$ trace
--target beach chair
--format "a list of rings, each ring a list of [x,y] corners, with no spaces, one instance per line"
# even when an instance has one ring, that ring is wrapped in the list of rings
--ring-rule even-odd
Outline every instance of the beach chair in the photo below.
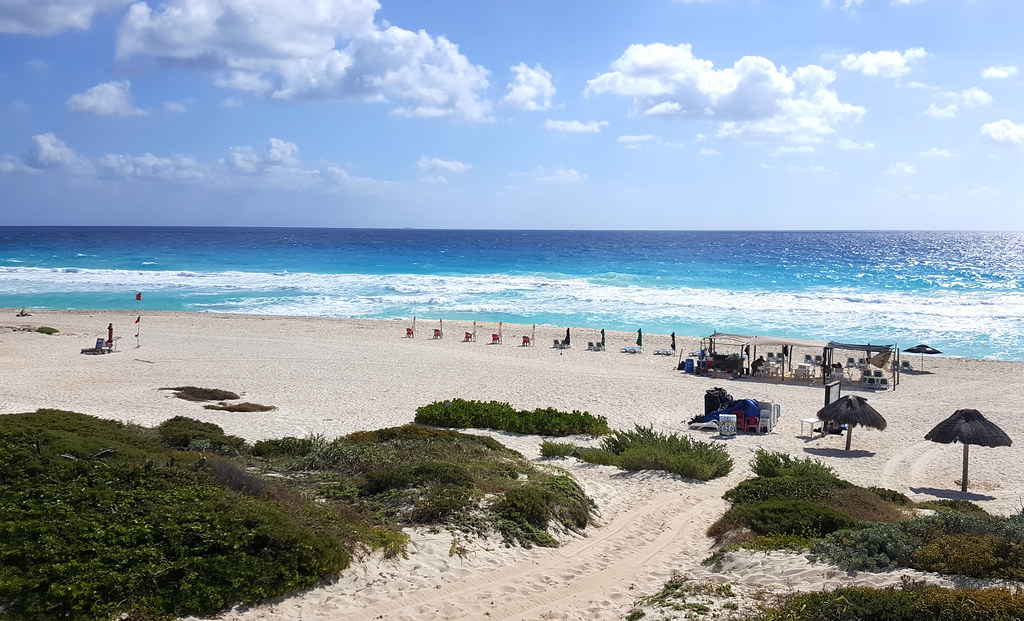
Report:
[[[876,377],[868,376],[865,378],[865,387],[869,389],[877,389]]]
[[[817,356],[814,356],[814,361],[817,366],[821,366],[823,362],[823,357],[819,355],[815,355]]]
[[[471,332],[465,332],[464,342],[469,342],[473,340],[473,333]]]
[[[914,371],[914,369],[910,362],[906,360],[902,360],[904,361],[901,361],[900,369],[905,372],[910,371]]]
[[[889,386],[888,378],[882,378],[878,379],[877,388],[883,390],[888,390]]]
[[[854,358],[848,356],[846,364],[846,368],[854,368],[856,367],[856,363]]]
[[[745,432],[749,433],[751,432],[758,433],[760,428],[760,417],[754,417],[750,416],[745,418]]]
[[[432,339],[436,340],[441,339],[443,339],[443,334],[442,330],[438,329],[434,329]]]
[[[867,365],[866,359],[862,358],[859,358],[857,364],[858,368],[865,368]]]
[[[500,344],[501,342],[501,335],[497,333],[492,333],[492,339],[491,343],[494,344]]]
[[[595,348],[594,343],[592,342],[588,342],[587,350],[589,351],[593,351]]]
[[[806,354],[804,358],[804,363],[808,364],[812,363],[812,357],[810,354]]]
[[[881,378],[883,374],[882,375],[882,371],[878,370],[874,370],[876,371],[873,371],[873,376],[876,378]]]
[[[774,353],[772,352],[768,352],[767,355],[767,361],[774,361],[775,359]]]
[[[654,351],[654,355],[664,355],[671,356],[676,352],[674,350],[667,348],[663,348],[661,349],[657,349]]]
[[[522,335],[522,342],[521,347],[526,347],[530,346],[531,340],[529,336],[524,335],[523,337]]]

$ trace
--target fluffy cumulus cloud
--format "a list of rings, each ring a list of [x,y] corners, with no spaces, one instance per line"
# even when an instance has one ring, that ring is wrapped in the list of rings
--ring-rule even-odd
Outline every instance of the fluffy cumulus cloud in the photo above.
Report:
[[[892,78],[897,78],[911,72],[911,64],[930,55],[922,48],[912,48],[902,52],[891,50],[863,53],[859,55],[849,54],[840,62],[842,69],[861,73],[865,75]]]
[[[445,160],[435,157],[429,157],[423,154],[417,164],[418,169],[422,171],[438,171],[450,173],[463,173],[472,169],[472,165],[457,161]]]
[[[42,170],[52,169],[69,171],[73,172],[82,170],[88,166],[85,160],[52,133],[48,133],[35,136],[31,139],[29,150],[24,159],[24,164],[30,168]]]
[[[893,166],[886,171],[888,175],[896,176],[916,174],[916,167],[906,162],[896,162]]]
[[[129,0],[48,0],[44,1],[34,0],[3,0],[0,4],[0,33],[24,34],[41,36],[52,35],[69,30],[84,30],[90,27],[93,17],[100,12],[119,9],[129,4]]]
[[[135,116],[148,114],[147,111],[134,107],[132,103],[129,80],[102,83],[82,93],[72,95],[67,102],[68,109],[77,112],[100,115]]]
[[[529,111],[537,111],[549,109],[556,90],[551,82],[551,74],[543,69],[539,64],[532,68],[528,67],[524,62],[510,68],[516,74],[512,83],[508,84],[506,95],[502,100],[503,104]]]
[[[858,122],[864,113],[863,108],[841,102],[829,86],[835,79],[834,73],[814,65],[799,68],[791,72],[778,68],[767,58],[751,56],[741,58],[730,67],[715,69],[711,61],[695,57],[689,44],[673,46],[660,44],[632,45],[612,65],[612,70],[588,82],[585,95],[614,94],[633,98],[634,112],[641,115],[683,119],[720,119],[719,137],[747,140],[782,140],[794,142],[815,142],[834,132],[839,124]]]
[[[1007,79],[1017,74],[1019,69],[1015,66],[1001,66],[997,67],[990,67],[985,69],[982,74],[982,77],[986,79]]]
[[[923,113],[937,119],[949,119],[955,117],[956,113],[959,109],[957,103],[951,103],[944,106],[940,106],[933,103]]]
[[[1005,119],[999,121],[983,125],[981,133],[985,137],[992,142],[1000,144],[1013,144],[1020,145],[1024,144],[1024,125],[1019,125]]]
[[[443,37],[433,37],[424,31],[414,32],[391,26],[379,28],[373,19],[380,5],[374,0],[167,0],[155,9],[141,0],[131,5],[118,29],[117,58],[126,63],[146,58],[212,73],[220,86],[259,96],[285,100],[344,100],[392,103],[394,114],[415,117],[452,117],[477,121],[490,119],[491,103],[481,96],[489,85],[485,68],[471,64],[454,43]]]
[[[583,122],[574,120],[570,121],[559,121],[548,119],[545,123],[545,128],[549,130],[570,133],[600,133],[601,128],[609,125],[608,121],[591,121]]]

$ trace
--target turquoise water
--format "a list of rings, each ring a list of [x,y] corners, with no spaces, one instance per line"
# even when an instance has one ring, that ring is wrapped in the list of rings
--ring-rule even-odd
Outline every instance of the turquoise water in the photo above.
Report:
[[[501,321],[695,335],[719,331],[865,342],[931,345],[950,355],[1024,361],[1024,233],[874,232],[752,232],[476,231],[307,229],[8,227],[0,229],[0,307],[175,310],[315,316]]]

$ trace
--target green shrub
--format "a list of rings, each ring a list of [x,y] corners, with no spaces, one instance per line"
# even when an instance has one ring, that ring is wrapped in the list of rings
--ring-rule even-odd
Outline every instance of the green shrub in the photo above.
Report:
[[[771,452],[759,448],[750,462],[750,466],[754,473],[761,477],[800,476],[811,476],[815,475],[836,477],[836,473],[831,467],[819,461],[808,458],[799,459],[783,453]]]
[[[905,523],[873,525],[857,531],[839,531],[812,543],[810,548],[812,560],[819,558],[842,568],[853,571],[886,571],[899,567],[908,567],[919,544],[919,539]]]
[[[494,429],[518,433],[554,436],[564,436],[581,434],[602,435],[609,432],[606,418],[601,416],[595,417],[586,412],[562,412],[552,408],[538,409],[530,411],[518,411],[506,403],[453,399],[445,402],[435,402],[417,409],[414,421],[420,424],[441,427]]]
[[[1003,574],[1008,541],[995,535],[983,535],[965,534],[949,535],[941,534],[913,553],[912,565],[916,568],[937,573],[961,575],[982,578]]]
[[[755,533],[763,535],[774,534],[807,535],[808,533],[819,536],[854,526],[857,522],[849,516],[828,507],[803,500],[789,499],[785,500],[772,500],[751,504],[734,506],[727,511],[722,520],[727,523],[732,522],[741,524]]]
[[[928,509],[936,511],[952,511],[968,515],[982,519],[988,519],[991,517],[989,513],[975,503],[969,501],[957,499],[938,499],[916,503],[915,508]]]
[[[744,480],[723,495],[723,499],[735,504],[745,504],[763,502],[770,500],[799,499],[810,501],[823,501],[831,497],[837,489],[852,487],[852,484],[829,475],[814,474],[807,476],[780,476],[768,478],[762,477]]]
[[[724,476],[730,472],[733,464],[725,448],[675,434],[667,435],[656,432],[651,428],[637,425],[633,431],[615,431],[601,440],[601,449],[578,449],[578,457],[585,462],[603,465],[613,465],[629,471],[658,470],[669,472],[685,478],[704,480]]]
[[[239,451],[243,449],[245,444],[245,440],[236,436],[225,435],[223,429],[217,425],[182,416],[176,416],[163,422],[157,427],[157,431],[164,442],[168,447],[181,449],[198,448],[207,448],[211,450],[220,451],[228,450]]]
[[[51,327],[45,326],[39,326],[35,331],[42,334],[51,335],[59,333],[59,330]]]
[[[906,506],[912,504],[909,498],[903,494],[893,490],[873,486],[866,488],[883,500],[897,505]]]
[[[543,458],[567,457],[575,455],[577,449],[575,445],[571,443],[563,443],[547,441],[542,441],[540,447],[540,453]]]
[[[258,457],[289,456],[294,456],[298,457],[308,454],[312,446],[312,441],[311,437],[304,438],[288,437],[283,438],[257,441],[251,450],[251,454]]]

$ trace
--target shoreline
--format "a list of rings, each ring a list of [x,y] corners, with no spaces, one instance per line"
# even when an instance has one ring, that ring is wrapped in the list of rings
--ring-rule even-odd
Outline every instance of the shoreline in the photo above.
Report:
[[[959,492],[960,447],[923,441],[924,434],[958,408],[976,408],[1014,437],[1019,415],[1015,406],[1024,363],[931,356],[925,360],[926,374],[905,374],[897,391],[868,391],[849,386],[847,394],[863,395],[889,422],[886,431],[856,429],[851,452],[844,451],[845,436],[808,437],[800,422],[823,406],[822,384],[688,376],[676,370],[679,356],[654,356],[653,349],[668,345],[668,335],[644,334],[645,353],[630,356],[617,350],[634,342],[636,333],[608,331],[606,352],[585,351],[597,330],[572,330],[573,348],[554,350],[552,340],[564,338],[565,327],[537,325],[537,347],[518,346],[530,325],[505,325],[503,345],[490,345],[491,324],[478,328],[478,342],[463,343],[463,323],[444,321],[445,339],[429,339],[436,322],[417,321],[417,338],[405,339],[406,321],[147,311],[142,317],[139,347],[135,347],[135,312],[32,310],[34,316],[15,318],[16,308],[0,321],[0,414],[58,408],[150,426],[179,414],[214,423],[251,442],[265,438],[322,434],[328,437],[410,423],[418,406],[451,398],[504,401],[523,409],[552,407],[606,416],[613,430],[643,426],[725,445],[736,465],[730,475],[704,484],[654,472],[627,473],[570,459],[541,460],[538,437],[479,430],[537,462],[563,468],[578,479],[600,508],[600,524],[582,537],[566,537],[561,548],[525,550],[476,541],[467,557],[451,556],[449,533],[415,533],[408,558],[394,563],[371,557],[355,564],[335,582],[285,599],[228,613],[224,619],[365,619],[383,614],[395,619],[496,618],[621,619],[638,597],[656,593],[674,571],[759,588],[818,590],[827,565],[808,567],[803,557],[754,557],[732,561],[719,575],[700,565],[714,543],[703,532],[727,508],[722,493],[750,475],[748,462],[757,447],[822,460],[853,484],[891,488],[915,499],[966,498],[999,515],[1020,509],[1015,481],[1005,476],[1005,464],[1024,460],[1020,441],[1008,448],[971,450],[969,493]],[[780,403],[782,416],[774,433],[724,439],[687,429],[687,420],[702,412],[704,392],[718,385],[734,396]],[[213,412],[160,390],[181,384],[231,390],[251,401],[279,408],[265,413]],[[90,357],[78,352],[104,336],[110,321],[121,338],[117,353]],[[899,575],[846,576],[839,578],[855,584],[899,583]],[[677,337],[677,347],[686,353],[697,348],[696,337]],[[50,336],[26,330],[43,324],[61,331]],[[598,443],[590,438],[570,438],[577,444]]]

